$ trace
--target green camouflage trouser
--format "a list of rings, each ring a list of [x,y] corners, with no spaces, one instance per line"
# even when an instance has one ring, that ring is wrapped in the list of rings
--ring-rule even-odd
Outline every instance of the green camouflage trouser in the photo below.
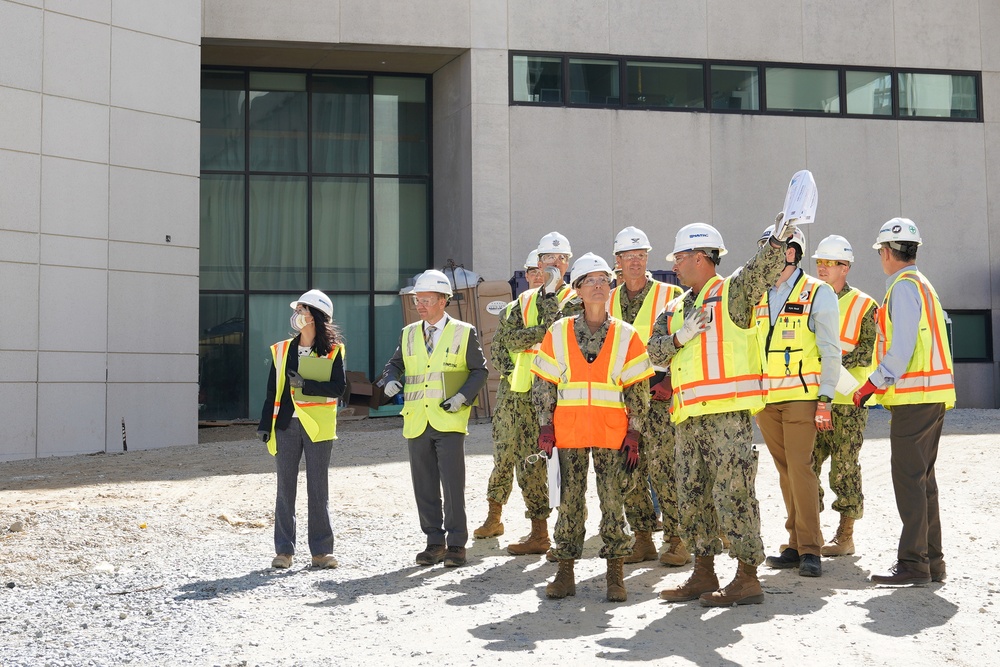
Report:
[[[677,493],[674,477],[674,452],[675,442],[674,429],[669,416],[670,401],[650,401],[649,411],[642,433],[642,440],[640,464],[634,474],[634,481],[625,498],[626,518],[633,531],[654,531],[656,519],[649,487],[645,480],[650,480],[659,502],[665,539],[678,534]]]
[[[603,544],[598,557],[606,559],[623,558],[631,553],[631,537],[626,530],[623,507],[624,499],[623,493],[627,475],[622,468],[622,457],[617,449],[599,448],[575,448],[571,449],[557,449],[560,459],[561,485],[561,502],[553,536],[556,542],[554,553],[558,559],[579,559],[582,554],[585,537],[585,523],[587,518],[586,493],[589,459],[592,454],[601,513],[599,529]]]
[[[676,425],[675,472],[681,535],[696,556],[716,555],[722,553],[721,533],[731,541],[730,555],[755,567],[764,561],[764,550],[760,532],[760,514],[755,489],[758,456],[752,445],[752,429],[748,410],[692,417]]]
[[[526,463],[526,457],[538,453],[538,438],[539,428],[529,392],[512,392],[507,380],[502,378],[497,394],[496,407],[492,420],[492,429],[494,444],[494,467],[488,482],[487,498],[502,505],[507,504],[515,475],[522,494],[526,508],[525,517],[531,519],[547,519],[551,512],[548,500],[547,473],[544,457],[538,457],[534,463]]]
[[[862,478],[859,457],[869,413],[868,409],[848,405],[834,404],[833,409],[833,431],[818,431],[814,451],[814,471],[820,476],[823,463],[827,458],[831,459],[829,478],[830,489],[837,495],[831,508],[847,518],[858,519],[863,518],[863,507]],[[824,491],[821,483],[819,489],[819,500],[820,512],[824,509],[823,499]]]

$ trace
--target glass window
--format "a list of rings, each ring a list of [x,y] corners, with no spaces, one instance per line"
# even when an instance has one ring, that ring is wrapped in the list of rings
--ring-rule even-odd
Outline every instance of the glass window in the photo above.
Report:
[[[759,79],[758,68],[754,66],[712,65],[710,69],[711,81],[711,108],[748,111],[756,111],[760,109],[759,96]]]
[[[369,290],[369,179],[347,178],[317,178],[313,180],[312,196],[313,284],[322,284],[333,290]]]
[[[977,96],[975,75],[963,75],[913,73],[898,73],[899,95],[899,116],[920,117],[977,118]]]
[[[201,120],[201,168],[207,170],[244,170],[245,107],[246,96],[244,72],[219,72],[207,71],[202,73]]]
[[[362,76],[331,76],[315,75],[313,79],[312,106],[312,149],[313,171],[323,173],[366,173],[370,171],[369,139],[369,79]]]
[[[430,261],[430,237],[428,207],[428,187],[425,181],[381,178],[375,180],[374,193],[375,256],[374,261],[375,290],[399,290],[410,277],[427,269]]]
[[[246,385],[244,372],[245,330],[244,300],[242,295],[202,294],[199,303],[199,389],[198,398],[199,420],[227,419],[244,414],[246,399]]]
[[[428,175],[428,157],[426,83],[425,78],[375,77],[373,103],[374,107],[374,173],[381,174]]]
[[[268,289],[284,289],[304,291],[308,286],[306,232],[307,212],[306,179],[302,177],[282,176],[256,176],[250,178],[249,199],[249,251],[250,265],[249,278],[251,290]]]
[[[305,73],[286,73],[250,72],[250,168],[254,171],[270,171],[303,172],[307,167],[307,108],[306,77]]]
[[[374,364],[372,379],[379,376],[385,364],[391,357],[399,344],[403,325],[403,309],[400,302],[401,297],[396,295],[375,295],[374,301],[375,307],[375,330],[373,339],[375,348],[373,356]]]
[[[562,59],[557,57],[525,56],[514,55],[512,59],[512,75],[513,101],[518,102],[539,102],[562,103]]]
[[[364,373],[367,377],[371,378],[369,367],[370,352],[369,347],[369,305],[370,299],[368,294],[330,294],[334,307],[334,323],[340,330],[346,346],[345,369]],[[383,360],[376,359],[376,363],[385,363],[391,356],[394,349]]]
[[[200,180],[200,288],[209,290],[222,289],[244,289],[244,180],[243,176],[203,174]]]
[[[672,108],[705,109],[703,65],[696,64],[638,62],[627,62],[627,105],[638,106]]]
[[[992,330],[990,316],[990,311],[948,311],[951,322],[950,332],[953,354],[955,362],[993,362],[992,343]]]
[[[838,74],[836,70],[828,70],[780,67],[767,67],[765,74],[767,105],[768,110],[804,112],[840,113]]]
[[[571,58],[569,62],[569,80],[570,86],[568,103],[572,104],[597,105],[620,105],[620,74],[618,61],[577,59]]]
[[[892,115],[892,76],[890,72],[863,71],[857,71],[847,70],[846,75],[846,94],[847,114],[881,115],[888,116]]]
[[[276,342],[291,338],[294,334],[290,326],[289,319],[292,313],[289,304],[305,290],[281,294],[250,294],[249,299],[249,329],[247,338],[249,363],[248,388],[249,416],[253,419],[260,419],[269,371],[273,364],[270,346]]]

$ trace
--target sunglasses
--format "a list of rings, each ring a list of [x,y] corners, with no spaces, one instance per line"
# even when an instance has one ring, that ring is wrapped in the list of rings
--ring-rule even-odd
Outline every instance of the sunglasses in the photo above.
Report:
[[[845,266],[849,265],[845,262],[835,260],[821,259],[817,259],[816,262],[817,266],[830,267],[839,266],[837,265]]]

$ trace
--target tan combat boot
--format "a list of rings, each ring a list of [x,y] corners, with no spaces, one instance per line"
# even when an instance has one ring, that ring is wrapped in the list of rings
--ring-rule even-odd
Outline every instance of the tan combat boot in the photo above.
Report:
[[[652,540],[652,533],[649,531],[636,531],[634,542],[631,555],[625,557],[624,562],[631,564],[656,559],[658,554],[655,546]]]
[[[623,558],[618,558],[614,559],[607,559],[607,566],[606,581],[607,591],[606,596],[608,601],[613,602],[623,602],[627,600],[627,592],[624,586],[623,567]]]
[[[735,578],[725,588],[709,593],[702,594],[699,599],[702,606],[723,606],[757,604],[764,602],[764,594],[757,577],[757,567],[740,561]]]
[[[855,553],[855,548],[853,540],[853,527],[855,519],[841,515],[840,523],[835,535],[829,542],[821,547],[821,556],[833,556],[850,555]]]
[[[679,587],[672,589],[666,589],[660,592],[659,597],[664,600],[674,602],[682,602],[697,599],[700,595],[719,590],[719,584],[718,579],[714,571],[714,556],[696,556],[694,562],[694,568],[688,580]]]
[[[503,535],[504,531],[504,526],[501,521],[502,505],[492,500],[488,500],[488,515],[483,525],[473,531],[474,537],[478,539],[488,538]]]
[[[532,525],[530,535],[522,542],[508,545],[507,550],[509,554],[514,555],[542,554],[546,552],[551,545],[548,533],[546,519],[531,519]]]
[[[561,599],[567,596],[575,596],[574,559],[562,559],[558,561],[558,570],[555,579],[546,586],[546,597],[554,599]]]
[[[668,566],[679,567],[691,562],[692,558],[686,547],[684,541],[678,536],[673,536],[665,543],[663,552],[659,558],[659,562],[663,565]]]

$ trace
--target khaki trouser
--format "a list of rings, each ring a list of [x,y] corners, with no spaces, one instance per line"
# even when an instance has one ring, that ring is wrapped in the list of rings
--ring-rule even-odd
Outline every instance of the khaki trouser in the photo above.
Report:
[[[788,547],[797,550],[800,555],[810,554],[819,556],[824,542],[820,525],[819,511],[818,478],[813,468],[813,454],[817,431],[815,425],[816,401],[790,401],[770,404],[757,416],[757,422],[779,473],[779,482],[787,513],[785,526],[789,536]]]

